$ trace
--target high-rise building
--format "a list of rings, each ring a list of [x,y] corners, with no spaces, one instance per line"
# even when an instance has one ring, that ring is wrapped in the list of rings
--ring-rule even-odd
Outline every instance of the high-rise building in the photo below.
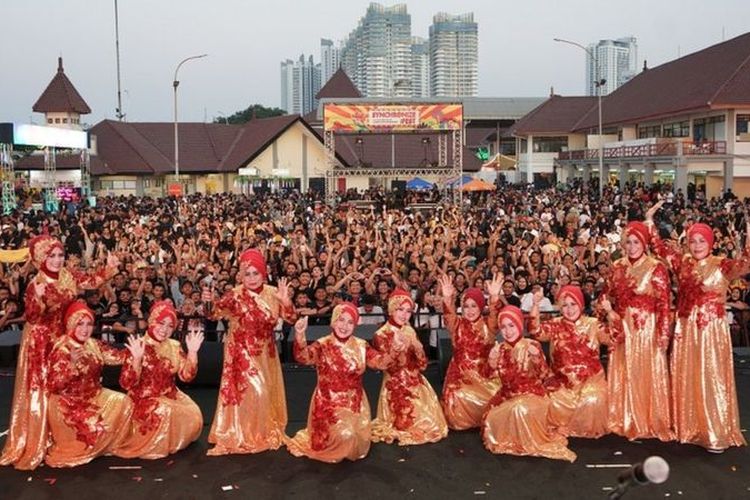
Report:
[[[311,54],[307,60],[302,54],[297,61],[287,60],[281,62],[281,108],[291,114],[299,114],[304,115],[317,108],[317,102],[315,96],[321,87],[321,64],[315,64]]]
[[[341,64],[340,53],[341,50],[340,45],[334,45],[333,41],[326,39],[321,39],[321,53],[320,57],[321,73],[321,86],[325,85],[331,77],[337,71]]]
[[[454,15],[439,13],[433,16],[433,23],[429,29],[431,96],[475,96],[478,92],[478,25],[474,20],[473,13]]]
[[[360,19],[357,28],[351,32],[341,51],[342,67],[365,97],[411,97],[412,91],[411,18],[404,3],[388,7],[371,2],[364,17]]]
[[[606,83],[602,87],[602,95],[608,95],[626,82],[636,74],[638,70],[637,41],[635,37],[627,37],[614,40],[601,40],[595,44],[590,44],[588,48],[590,52],[586,61],[586,91],[589,96],[597,95],[596,83],[597,79],[597,72],[596,63],[591,54],[595,55],[599,63],[599,79],[605,79]]]
[[[412,60],[411,72],[412,90],[412,97],[419,98],[423,98],[430,97],[430,64],[429,43],[426,39],[418,37],[413,37],[411,46]]]

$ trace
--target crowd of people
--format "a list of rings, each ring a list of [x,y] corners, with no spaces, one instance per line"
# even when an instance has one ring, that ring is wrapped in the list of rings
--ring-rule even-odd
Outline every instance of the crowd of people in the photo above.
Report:
[[[481,428],[486,447],[496,453],[530,454],[570,460],[576,457],[566,446],[566,436],[598,437],[610,431],[631,438],[650,437],[698,444],[715,451],[742,444],[734,392],[729,321],[736,321],[736,342],[747,341],[747,305],[743,299],[747,266],[745,204],[728,192],[719,200],[671,193],[668,186],[627,185],[623,190],[608,188],[600,199],[593,187],[582,182],[552,189],[506,186],[496,192],[467,196],[462,207],[443,202],[435,191],[418,211],[403,203],[414,200],[378,190],[343,193],[333,209],[311,194],[218,195],[159,200],[144,198],[99,199],[96,207],[66,205],[61,213],[19,212],[2,217],[0,240],[4,259],[21,261],[3,266],[1,343],[20,342],[11,429],[0,463],[32,469],[48,456],[47,432],[63,442],[85,443],[49,464],[76,465],[104,453],[156,459],[196,440],[202,417],[173,383],[194,377],[202,338],[224,342],[224,362],[216,412],[209,436],[210,454],[253,453],[286,445],[292,453],[330,461],[363,458],[372,440],[414,445],[443,439],[449,429]],[[294,358],[317,367],[319,377],[307,429],[293,438],[286,437],[286,402],[274,330],[281,326],[282,337],[295,330]],[[455,347],[441,399],[422,375],[426,354],[413,327],[433,327],[434,318],[443,317]],[[120,382],[128,394],[117,415],[100,415],[92,408],[102,389],[90,386],[102,364],[124,364]],[[365,423],[360,377],[366,366],[385,372],[376,419]],[[74,370],[55,384],[50,361],[57,352],[76,361],[88,359],[86,376]],[[369,320],[382,325],[369,346],[352,336],[354,325]],[[308,345],[304,333],[308,325],[331,325],[331,335]],[[599,356],[600,343],[614,352],[606,377]],[[49,407],[63,405],[56,421],[38,417]],[[553,353],[549,367],[537,341],[549,342]],[[76,376],[87,391],[64,394]],[[714,353],[712,366],[700,362],[695,352]],[[633,379],[641,376],[664,384],[634,386]],[[714,382],[707,394],[695,392],[707,376]],[[113,353],[108,344],[127,339],[127,349]],[[29,247],[31,257],[23,262],[13,250]],[[128,421],[111,431],[107,418]],[[673,401],[667,416],[656,410]],[[545,320],[542,314],[556,311],[561,316]],[[698,335],[712,328],[711,342]],[[696,417],[696,403],[708,413]],[[494,343],[498,330],[506,341]],[[536,340],[522,338],[525,330]]]
[[[257,247],[268,258],[271,280],[289,279],[295,307],[315,325],[328,324],[333,306],[345,299],[358,305],[364,323],[381,323],[389,293],[397,286],[408,290],[419,306],[418,326],[434,325],[442,307],[435,293],[439,273],[450,273],[460,294],[467,286],[483,287],[496,272],[504,275],[503,292],[511,303],[530,311],[532,290],[540,286],[546,299],[541,306],[551,308],[561,287],[571,283],[583,287],[587,311],[604,286],[612,264],[621,253],[620,234],[627,220],[643,218],[644,208],[660,196],[669,203],[657,222],[662,235],[684,239],[686,228],[695,221],[705,221],[716,230],[715,254],[738,256],[743,214],[741,203],[729,193],[720,200],[687,199],[680,193],[673,197],[667,186],[629,186],[624,191],[608,190],[600,201],[590,186],[579,184],[561,189],[536,190],[506,186],[496,193],[466,197],[464,208],[440,204],[440,193],[412,193],[399,199],[380,190],[344,193],[333,210],[311,194],[259,195],[250,198],[232,195],[194,196],[185,200],[140,198],[100,199],[96,208],[65,206],[62,213],[19,212],[1,217],[0,249],[23,249],[33,235],[44,231],[64,241],[68,268],[92,269],[102,265],[109,251],[119,257],[121,265],[113,279],[100,288],[85,291],[85,299],[96,315],[97,334],[122,342],[128,334],[144,331],[150,303],[170,297],[178,309],[178,332],[187,333],[190,328],[205,328],[208,341],[220,339],[227,323],[208,320],[201,299],[201,288],[209,287],[220,293],[233,287],[238,269],[235,258],[244,248]],[[0,266],[0,332],[0,344],[19,343],[23,317],[23,292],[34,270],[28,261]],[[732,312],[734,344],[747,343],[750,312],[746,281],[731,283],[728,302]],[[403,202],[437,199],[425,209],[411,211]]]

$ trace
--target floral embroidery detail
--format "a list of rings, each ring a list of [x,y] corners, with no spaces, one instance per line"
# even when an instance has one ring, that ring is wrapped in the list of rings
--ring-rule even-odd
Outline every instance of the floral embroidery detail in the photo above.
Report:
[[[457,323],[453,344],[454,351],[446,375],[444,389],[444,397],[450,393],[461,388],[462,384],[469,384],[473,381],[471,375],[482,377],[489,377],[490,371],[487,361],[488,355],[494,344],[494,336],[490,335],[484,320],[480,320],[473,323],[461,317]]]
[[[137,422],[140,432],[144,435],[156,429],[161,424],[161,416],[155,411],[159,404],[156,398],[161,397],[176,399],[177,391],[174,377],[177,369],[167,357],[162,357],[154,346],[148,343],[145,347],[140,376],[139,378],[130,365],[126,365],[121,376],[121,384],[128,389],[128,394],[134,402],[133,418]],[[162,344],[157,347],[165,346],[169,346]]]
[[[258,296],[241,289],[225,296],[216,306],[228,311],[233,319],[232,335],[227,348],[229,356],[225,361],[220,393],[223,405],[238,405],[250,384],[250,379],[258,374],[257,368],[251,366],[250,358],[262,355],[265,347],[268,351],[268,355],[272,357],[276,356],[276,348],[273,332],[276,322],[275,318],[271,315],[267,305],[259,305],[256,299],[261,300]]]
[[[549,337],[552,347],[552,363],[551,368],[554,375],[551,379],[545,381],[545,385],[550,391],[561,386],[572,387],[584,382],[603,370],[599,356],[599,344],[595,341],[591,341],[584,331],[579,331],[580,318],[575,324],[559,317],[540,325],[541,330]],[[586,324],[580,326],[586,329]]]
[[[364,359],[357,360],[346,357],[344,351],[345,344],[330,338],[324,342],[317,342],[318,358],[317,367],[319,380],[317,389],[313,401],[311,437],[311,445],[314,450],[321,450],[326,447],[330,438],[329,429],[339,421],[335,413],[339,409],[347,409],[355,413],[359,411],[361,405],[363,394],[361,379],[364,369]]]
[[[50,358],[50,365],[54,367],[48,380],[48,387],[51,392],[60,396],[59,401],[64,422],[76,432],[76,439],[91,447],[95,445],[105,431],[100,409],[93,401],[101,389],[100,381],[103,361],[90,351],[85,352],[78,361],[76,367],[71,364],[69,351],[64,349],[56,349]]]
[[[500,355],[498,363],[498,372],[502,381],[502,386],[489,402],[490,406],[497,406],[508,400],[521,395],[535,394],[543,397],[546,393],[542,378],[547,374],[548,369],[544,361],[541,347],[536,341],[530,341],[539,350],[541,363],[538,362],[526,368],[520,365],[514,354],[514,349],[524,349],[523,345],[517,344],[515,348],[504,341],[500,346]]]
[[[420,356],[413,347],[409,347],[402,360],[394,360],[387,369],[390,379],[384,384],[388,391],[388,405],[394,417],[394,427],[400,431],[408,430],[415,422],[413,399],[414,395],[412,391],[420,385],[420,372],[426,367],[426,360],[424,355]],[[393,341],[395,332],[392,328],[377,333],[374,339],[376,349],[383,353],[394,352]]]

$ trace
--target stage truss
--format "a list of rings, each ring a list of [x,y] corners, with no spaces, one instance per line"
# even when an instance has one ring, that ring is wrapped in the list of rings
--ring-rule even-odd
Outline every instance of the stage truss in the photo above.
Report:
[[[444,103],[433,105],[411,105],[407,103],[382,106],[386,108],[401,110],[406,109],[423,114],[415,121],[420,122],[420,127],[395,125],[389,130],[368,130],[357,129],[356,134],[373,135],[371,134],[387,135],[398,133],[429,133],[438,135],[438,161],[436,166],[392,167],[367,167],[359,165],[349,167],[341,166],[336,157],[336,135],[353,135],[353,123],[349,123],[351,116],[346,116],[336,124],[339,130],[328,125],[325,112],[324,144],[326,157],[325,186],[326,201],[331,207],[336,204],[337,182],[339,178],[367,176],[388,179],[397,177],[432,176],[436,177],[446,196],[451,193],[453,203],[461,206],[462,194],[460,189],[450,189],[447,184],[450,179],[461,179],[463,174],[463,128],[462,109],[460,105]],[[339,110],[349,111],[353,108],[372,108],[372,105],[344,105],[331,104]],[[436,107],[445,114],[440,118],[436,118],[430,114]],[[451,113],[456,113],[449,118],[443,118]],[[422,128],[426,122],[430,122],[428,126]],[[445,129],[440,128],[447,123]]]

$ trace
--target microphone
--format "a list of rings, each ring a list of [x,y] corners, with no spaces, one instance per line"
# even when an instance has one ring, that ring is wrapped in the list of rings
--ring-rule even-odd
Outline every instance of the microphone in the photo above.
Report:
[[[618,476],[618,486],[607,496],[611,500],[621,498],[632,486],[640,486],[650,484],[660,484],[664,482],[668,479],[670,470],[668,463],[662,458],[658,456],[652,456],[640,463],[636,464]]]

